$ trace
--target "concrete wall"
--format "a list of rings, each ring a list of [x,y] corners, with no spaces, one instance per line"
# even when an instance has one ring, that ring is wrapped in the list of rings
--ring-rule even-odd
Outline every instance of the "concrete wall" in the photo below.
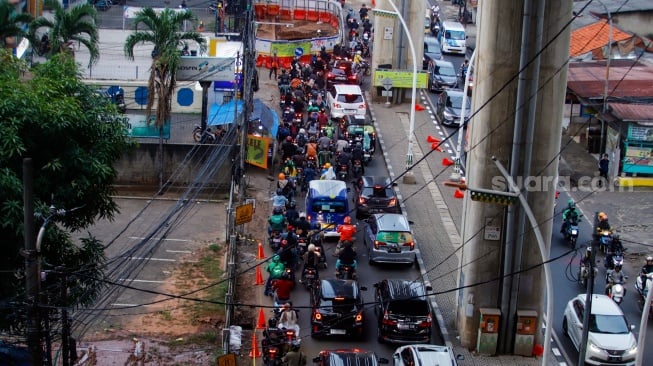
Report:
[[[163,144],[164,167],[163,172],[164,182],[171,177],[172,185],[176,187],[184,187],[193,182],[201,171],[204,163],[209,157],[212,150],[222,145],[171,144]],[[137,148],[126,154],[118,161],[114,165],[118,173],[115,184],[126,186],[148,186],[157,187],[159,183],[159,142],[141,143]],[[206,182],[213,187],[228,183],[231,176],[231,164],[225,162],[220,169]],[[189,154],[195,147],[196,150]]]
[[[653,11],[642,11],[638,12],[632,12],[616,14],[613,15],[613,20],[616,26],[625,31],[649,38],[653,37]]]

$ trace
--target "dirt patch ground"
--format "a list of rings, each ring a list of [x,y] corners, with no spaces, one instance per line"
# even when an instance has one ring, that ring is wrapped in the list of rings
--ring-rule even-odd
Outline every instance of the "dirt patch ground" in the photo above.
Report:
[[[181,299],[169,300],[156,307],[137,315],[123,316],[113,320],[110,326],[87,335],[78,346],[79,356],[91,355],[85,365],[214,365],[222,349],[222,332],[225,322],[224,296],[226,291],[224,265],[225,241],[217,239],[203,244],[202,249],[186,256],[170,275],[170,281],[159,290],[164,293],[181,294],[198,291],[186,296],[209,301],[193,301]],[[244,227],[247,239],[240,241],[238,259],[238,273],[236,301],[242,304],[258,304],[262,286],[254,286],[256,266],[259,262],[256,257],[259,240],[265,240],[267,213],[269,209],[269,189],[273,183],[264,172],[257,172],[251,177],[248,195],[257,199],[257,208],[253,221]],[[243,326],[242,344],[237,356],[239,365],[251,364],[250,356],[252,331],[255,325],[258,308],[254,306],[236,306],[232,325]],[[134,354],[138,347],[140,352]],[[219,237],[225,237],[223,232]],[[168,298],[162,295],[160,299]],[[89,352],[89,346],[94,350]]]
[[[320,23],[294,20],[292,28],[284,25],[261,24],[257,31],[257,37],[265,39],[282,40],[310,39],[317,36],[317,31],[319,28],[322,37],[333,36],[337,34],[337,30],[330,23]]]

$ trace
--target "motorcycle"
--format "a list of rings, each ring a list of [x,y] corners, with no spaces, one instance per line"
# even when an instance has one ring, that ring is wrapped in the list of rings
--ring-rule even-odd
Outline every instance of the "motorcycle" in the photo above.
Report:
[[[285,336],[285,332],[277,327],[277,318],[271,317],[268,321],[268,327],[263,332],[263,337],[261,343],[263,364],[267,366],[279,366],[283,365],[282,359],[287,352]]]
[[[211,128],[206,128],[203,132],[201,126],[196,125],[193,131],[193,137],[194,141],[203,144],[218,144],[221,136],[211,130]]]
[[[579,234],[579,220],[568,220],[564,234],[564,236],[567,241],[571,246],[573,248],[575,248]]]
[[[609,270],[614,270],[615,266],[619,266],[623,267],[624,258],[623,254],[621,250],[617,250],[614,252],[608,252],[608,254],[605,259],[604,264],[605,268]]]
[[[599,240],[599,250],[603,252],[603,253],[607,253],[607,251],[612,241],[612,232],[609,230],[604,230],[599,233],[598,242]]]
[[[347,181],[349,173],[348,172],[348,165],[342,164],[338,166],[337,179],[343,181]]]
[[[304,236],[299,236],[297,240],[297,244],[298,254],[300,257],[306,252],[308,244],[308,238]]]
[[[305,288],[310,291],[314,286],[318,276],[317,270],[314,268],[309,267],[305,268],[302,275],[303,279],[302,281],[304,285]]]
[[[368,76],[371,74],[371,68],[368,61],[364,60],[362,60],[359,67],[361,68],[362,72],[363,75]]]
[[[581,286],[585,287],[587,282],[587,280],[589,273],[587,266],[583,263],[581,263],[579,268],[578,277],[578,281]],[[598,274],[598,270],[595,266],[594,269],[594,276],[595,278]]]
[[[352,280],[356,279],[356,271],[352,265],[348,264],[341,264],[339,269],[336,273],[336,278],[339,279]]]
[[[643,306],[646,302],[646,298],[649,290],[653,287],[653,273],[646,274],[646,279],[647,279],[645,289],[642,283],[642,276],[638,276],[635,283],[635,287],[640,296],[640,306],[644,312]],[[653,314],[653,302],[648,310],[650,318]]]
[[[281,244],[282,238],[281,232],[277,230],[273,230],[270,235],[268,239],[268,242],[271,249],[275,252],[279,249]]]
[[[361,177],[363,169],[362,168],[362,162],[359,160],[354,160],[352,166],[352,172],[353,178],[357,179]]]
[[[617,304],[620,305],[624,299],[625,291],[623,284],[619,283],[615,283],[609,288],[608,292],[608,296]]]

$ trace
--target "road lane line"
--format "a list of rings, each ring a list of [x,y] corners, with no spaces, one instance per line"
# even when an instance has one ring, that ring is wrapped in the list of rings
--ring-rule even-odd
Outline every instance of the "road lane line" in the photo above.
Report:
[[[184,242],[190,242],[193,240],[183,239],[165,238],[151,237],[153,238],[149,238],[149,240],[160,240],[165,241]],[[144,240],[147,238],[143,237],[136,237],[132,236],[128,238],[130,239],[137,240]]]

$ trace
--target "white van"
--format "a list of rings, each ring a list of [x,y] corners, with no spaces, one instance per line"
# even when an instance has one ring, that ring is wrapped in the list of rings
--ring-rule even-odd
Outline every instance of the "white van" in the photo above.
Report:
[[[346,115],[356,116],[360,116],[364,117],[366,114],[366,105],[362,91],[358,85],[340,84],[335,84],[328,88],[327,93],[327,101],[330,114],[332,119],[336,119],[341,118]]]
[[[467,38],[464,26],[458,22],[444,21],[442,24],[440,34],[440,45],[442,53],[457,53],[466,54],[466,40]]]

